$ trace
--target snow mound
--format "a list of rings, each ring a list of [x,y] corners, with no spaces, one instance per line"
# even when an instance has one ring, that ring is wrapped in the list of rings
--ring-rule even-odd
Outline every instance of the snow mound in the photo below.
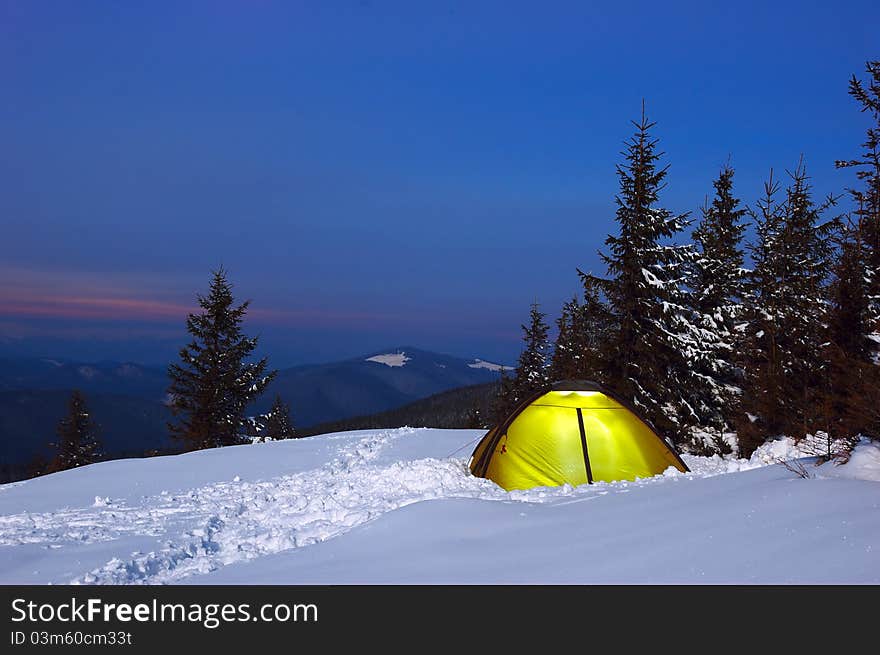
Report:
[[[862,439],[853,450],[848,460],[841,465],[833,461],[826,463],[819,467],[818,474],[824,477],[835,477],[880,482],[880,444],[872,442],[866,439]]]
[[[412,360],[404,352],[397,353],[381,354],[367,358],[365,361],[379,363],[391,367],[400,367],[404,366],[406,362]]]
[[[708,477],[744,471],[766,465],[749,460],[715,455],[708,457],[682,454],[682,459],[690,470],[690,474],[683,474],[673,467],[669,468],[664,472],[664,476],[691,475],[699,477]]]
[[[758,447],[749,460],[726,457],[699,457],[684,455],[683,458],[693,473],[700,475],[709,475],[727,472],[732,473],[807,458],[815,458],[829,452],[825,434],[819,433],[800,440],[786,437],[767,442]],[[844,463],[835,459],[806,469],[812,477],[827,478],[843,478],[873,481],[880,481],[880,444],[862,438]],[[843,447],[842,442],[831,442],[831,452],[841,452]]]
[[[791,438],[785,437],[765,443],[758,447],[749,459],[740,458],[730,455],[697,456],[683,453],[682,458],[690,470],[692,474],[703,477],[740,472],[816,455],[812,445],[804,441],[798,442]],[[664,475],[673,475],[680,474],[675,468],[669,468]]]
[[[505,369],[505,366],[482,360],[477,358],[473,363],[469,363],[468,367],[475,369],[486,369],[495,372],[499,372]]]
[[[793,438],[787,437],[782,438],[767,442],[758,447],[751,456],[750,461],[757,466],[768,465],[785,461],[798,459],[816,454],[808,452],[804,447],[804,444],[799,444]]]

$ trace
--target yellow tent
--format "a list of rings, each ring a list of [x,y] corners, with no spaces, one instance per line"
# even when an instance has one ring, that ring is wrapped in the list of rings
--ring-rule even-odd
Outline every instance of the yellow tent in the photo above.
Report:
[[[501,423],[486,434],[477,446],[470,460],[470,470],[476,476],[491,479],[507,490],[567,484],[576,485],[598,481],[630,480],[660,474],[670,466],[685,473],[688,468],[671,446],[627,404],[596,383],[584,381],[562,381],[535,395],[524,402]]]

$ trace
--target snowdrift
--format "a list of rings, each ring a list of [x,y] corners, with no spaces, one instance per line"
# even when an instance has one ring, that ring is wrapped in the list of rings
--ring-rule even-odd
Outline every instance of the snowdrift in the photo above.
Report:
[[[812,477],[803,479],[774,460],[800,455],[788,441],[760,449],[751,460],[686,457],[691,473],[668,470],[662,475],[635,481],[505,492],[492,482],[469,475],[466,460],[482,431],[401,428],[333,434],[305,439],[203,451],[179,456],[109,462],[0,487],[0,583],[148,584],[405,583],[880,583],[880,520],[880,447],[863,442],[845,466],[804,464]]]

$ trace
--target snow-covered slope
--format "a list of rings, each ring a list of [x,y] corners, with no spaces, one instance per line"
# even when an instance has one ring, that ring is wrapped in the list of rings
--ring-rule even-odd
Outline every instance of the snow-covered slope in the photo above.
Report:
[[[351,432],[291,441],[212,450],[173,457],[115,461],[0,487],[0,583],[510,583],[661,583],[879,583],[880,449],[865,443],[845,467],[806,465],[812,477],[804,480],[781,465],[765,465],[766,451],[750,461],[687,457],[692,474],[672,473],[634,482],[505,492],[489,481],[470,477],[465,463],[481,431],[405,429]]]

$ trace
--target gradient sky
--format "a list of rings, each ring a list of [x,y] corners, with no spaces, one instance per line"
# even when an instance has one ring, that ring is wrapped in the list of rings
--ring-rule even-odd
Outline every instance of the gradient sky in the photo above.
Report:
[[[728,156],[737,170],[737,192],[752,203],[769,168],[792,168],[802,152],[819,194],[843,190],[852,173],[833,169],[833,160],[855,155],[868,123],[846,93],[848,78],[880,55],[880,5],[875,2],[649,2],[275,2],[256,0],[128,3],[0,1],[0,352],[86,359],[114,358],[159,363],[171,358],[185,336],[182,321],[216,265],[225,265],[240,297],[253,299],[248,330],[263,335],[263,348],[278,366],[340,358],[398,344],[511,362],[519,351],[519,327],[534,299],[554,316],[560,303],[578,289],[575,267],[600,271],[595,251],[613,225],[616,162],[644,96],[671,167],[663,203],[675,211],[696,211]]]

